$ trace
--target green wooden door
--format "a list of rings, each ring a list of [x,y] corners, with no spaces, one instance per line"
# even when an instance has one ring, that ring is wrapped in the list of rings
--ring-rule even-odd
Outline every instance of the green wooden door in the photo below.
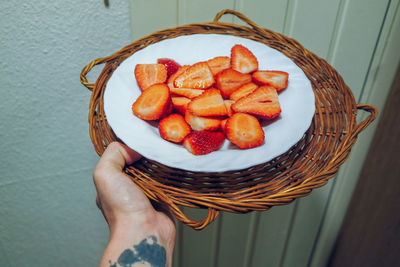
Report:
[[[131,0],[131,20],[133,40],[161,29],[190,23],[211,21],[216,13],[227,8],[238,10],[261,26],[284,34],[296,39],[308,49],[326,60],[337,69],[354,93],[357,102],[369,103],[382,107],[399,60],[399,54],[396,49],[399,45],[398,12],[399,1],[391,0],[320,0],[289,0],[283,1],[263,0],[224,0],[220,1],[206,0]],[[289,205],[273,208],[267,212],[255,212],[243,215],[222,213],[217,220],[203,231],[197,232],[181,224],[177,225],[178,235],[174,259],[174,266],[184,267],[209,266],[297,266],[324,266],[328,258],[338,232],[374,130],[373,125],[369,130],[362,134],[348,161],[340,170],[336,178],[331,180],[327,185],[314,191],[309,196],[295,201]],[[189,217],[201,219],[206,215],[205,211],[185,208],[185,212]],[[221,21],[243,24],[240,20],[231,16],[224,16]]]

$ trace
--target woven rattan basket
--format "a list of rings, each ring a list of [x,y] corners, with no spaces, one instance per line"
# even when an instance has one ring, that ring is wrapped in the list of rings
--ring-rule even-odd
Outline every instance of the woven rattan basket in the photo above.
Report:
[[[103,107],[103,97],[107,82],[120,63],[137,51],[162,40],[185,35],[210,33],[232,35],[250,39],[267,45],[281,52],[293,60],[297,66],[301,68],[311,82],[315,95],[316,110],[310,127],[301,140],[285,153],[265,163],[244,170],[219,173],[200,173],[171,168],[144,158],[125,170],[150,199],[168,205],[171,211],[178,220],[198,230],[204,228],[217,217],[220,210],[238,213],[267,210],[273,206],[287,204],[297,198],[308,195],[312,189],[325,185],[337,172],[339,167],[347,158],[358,134],[374,120],[377,114],[376,108],[370,105],[356,103],[352,93],[339,74],[324,60],[313,54],[296,41],[278,33],[260,27],[240,13],[232,10],[223,10],[217,14],[213,22],[198,24],[191,24],[163,30],[154,33],[136,41],[110,56],[94,60],[83,69],[81,75],[81,83],[92,91],[89,112],[90,136],[97,153],[101,155],[109,143],[118,139],[108,124]],[[203,220],[195,221],[187,218],[180,208],[180,206],[208,209],[208,215]],[[97,64],[106,64],[95,84],[87,83],[86,74]],[[250,26],[244,26],[219,22],[219,18],[225,14],[233,14]],[[362,122],[356,123],[357,110],[364,110],[370,113]]]

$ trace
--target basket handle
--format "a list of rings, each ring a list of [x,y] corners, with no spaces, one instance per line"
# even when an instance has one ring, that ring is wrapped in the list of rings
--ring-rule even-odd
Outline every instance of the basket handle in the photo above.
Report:
[[[95,85],[94,83],[89,83],[86,77],[87,74],[91,71],[94,66],[101,64],[106,63],[113,60],[115,58],[111,56],[108,56],[110,57],[99,58],[92,61],[86,66],[82,69],[80,76],[80,80],[83,85],[91,91],[92,91]]]
[[[231,14],[237,17],[248,24],[249,25],[255,30],[262,33],[266,32],[264,30],[264,29],[259,26],[253,21],[241,13],[237,11],[230,9],[225,9],[217,13],[213,21],[217,23],[219,23],[220,18],[224,15],[227,14]]]
[[[364,120],[357,124],[353,133],[354,136],[356,136],[362,131],[375,120],[376,116],[377,118],[378,111],[376,107],[368,104],[357,104],[357,109],[363,110],[368,112],[370,113],[367,118],[364,119]]]

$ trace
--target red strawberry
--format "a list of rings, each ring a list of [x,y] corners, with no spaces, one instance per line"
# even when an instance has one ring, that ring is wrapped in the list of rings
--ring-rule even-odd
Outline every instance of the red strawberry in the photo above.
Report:
[[[231,65],[229,57],[225,57],[219,56],[221,57],[216,57],[207,61],[207,63],[209,66],[211,71],[214,76],[222,70],[230,68]]]
[[[175,87],[171,88],[170,86],[170,92],[177,95],[184,96],[191,99],[201,95],[205,90],[199,89],[181,88],[177,88]]]
[[[227,69],[222,71],[216,76],[216,87],[221,90],[222,95],[224,98],[228,98],[234,91],[243,85],[247,83],[251,82],[252,79],[250,74],[244,74],[235,70],[231,69]]]
[[[262,86],[257,89],[253,92],[245,97],[243,97],[236,101],[232,106],[233,112],[241,112],[251,114],[259,118],[267,119],[271,119],[277,116],[281,113],[281,110],[279,102],[278,95],[275,88],[270,86]]]
[[[241,98],[242,97],[246,96],[251,93],[256,89],[259,87],[254,83],[250,82],[242,86],[236,90],[230,95],[230,99],[235,101]]]
[[[143,91],[152,85],[165,82],[167,78],[167,70],[165,66],[161,64],[137,64],[135,68],[135,75],[139,88]]]
[[[186,122],[182,115],[178,114],[172,114],[160,120],[158,128],[160,133],[160,136],[164,139],[172,142],[179,143],[183,141],[183,140],[191,131],[190,127]]]
[[[279,71],[257,71],[253,73],[253,77],[254,81],[262,85],[270,85],[274,87],[275,87],[278,92],[286,88],[287,87],[289,74],[287,72]]]
[[[171,59],[167,58],[159,58],[157,61],[158,64],[162,64],[166,67],[167,71],[167,77],[169,77],[177,71],[181,66],[175,61]]]
[[[215,83],[213,75],[207,63],[205,62],[200,62],[191,66],[176,78],[174,82],[175,87],[183,88],[204,89],[211,87]]]
[[[190,98],[177,96],[173,96],[171,97],[173,108],[174,110],[184,115],[186,111],[188,103],[192,100],[188,99]]]
[[[195,155],[203,155],[208,154],[219,149],[224,142],[225,138],[224,134],[220,132],[202,131],[195,131],[187,135],[183,142],[183,144],[188,151]]]
[[[198,131],[205,130],[214,131],[219,129],[220,125],[221,119],[217,118],[207,117],[202,117],[194,115],[188,110],[186,110],[185,117],[186,122],[190,125],[193,130]]]
[[[239,44],[234,46],[233,46],[231,50],[231,63],[232,69],[233,69],[242,73],[250,73],[257,70],[258,68],[258,63],[257,59],[251,51],[245,47]]]
[[[265,138],[263,130],[257,118],[253,116],[243,113],[234,113],[227,121],[224,129],[227,137],[231,142],[235,144],[239,147],[243,149],[251,148],[259,146],[263,143]]]
[[[156,84],[149,87],[144,91],[142,93],[132,105],[132,110],[135,115],[140,118],[144,120],[156,120],[160,118],[164,115],[168,108],[170,104],[170,94],[168,86],[164,84]]]
[[[205,91],[203,94],[193,99],[188,105],[188,110],[195,115],[200,116],[223,116],[228,114],[224,101],[219,90],[217,89],[210,89]]]

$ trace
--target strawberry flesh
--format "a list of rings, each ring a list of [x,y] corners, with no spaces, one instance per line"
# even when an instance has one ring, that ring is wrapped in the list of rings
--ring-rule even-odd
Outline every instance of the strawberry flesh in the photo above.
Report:
[[[275,87],[278,92],[286,88],[287,87],[289,74],[287,72],[279,71],[255,71],[252,76],[254,81],[259,84],[264,85],[270,85],[274,87]]]
[[[160,120],[158,128],[159,130],[160,136],[164,139],[171,142],[178,143],[182,142],[185,137],[191,132],[191,128],[190,127],[186,122],[182,115],[178,114],[172,114]]]
[[[227,119],[224,129],[225,133],[228,139],[239,147],[245,149],[257,147],[261,145],[264,141],[265,137],[264,132],[257,118],[248,114],[242,113],[236,113]]]
[[[200,62],[193,65],[188,68],[174,80],[174,86],[180,88],[205,89],[211,87],[215,82],[213,75],[207,63],[205,62]]]
[[[257,70],[258,68],[258,63],[257,59],[251,51],[242,45],[238,44],[234,46],[233,46],[231,50],[231,63],[232,69],[233,69],[242,73],[250,73]]]
[[[219,73],[216,77],[216,87],[221,90],[221,93],[224,98],[229,98],[232,93],[236,90],[243,85],[248,83],[251,82],[252,78],[250,74],[244,74],[232,69],[226,69]]]
[[[200,116],[223,116],[228,114],[224,101],[219,90],[217,89],[208,89],[201,95],[193,99],[188,105],[188,110],[195,115]]]
[[[165,66],[161,64],[137,64],[135,68],[135,75],[139,88],[143,91],[145,90],[152,85],[160,83],[164,83],[167,79],[167,70]]]
[[[149,87],[144,91],[142,93],[132,105],[132,112],[138,117],[144,120],[156,120],[161,118],[166,112],[170,106],[170,94],[168,86],[164,84],[156,84]]]
[[[251,114],[259,118],[266,119],[271,119],[277,117],[281,112],[281,108],[280,106],[277,92],[275,88],[270,86],[261,86],[253,92],[246,96],[241,98],[234,103],[231,107],[234,112],[239,112]]]

